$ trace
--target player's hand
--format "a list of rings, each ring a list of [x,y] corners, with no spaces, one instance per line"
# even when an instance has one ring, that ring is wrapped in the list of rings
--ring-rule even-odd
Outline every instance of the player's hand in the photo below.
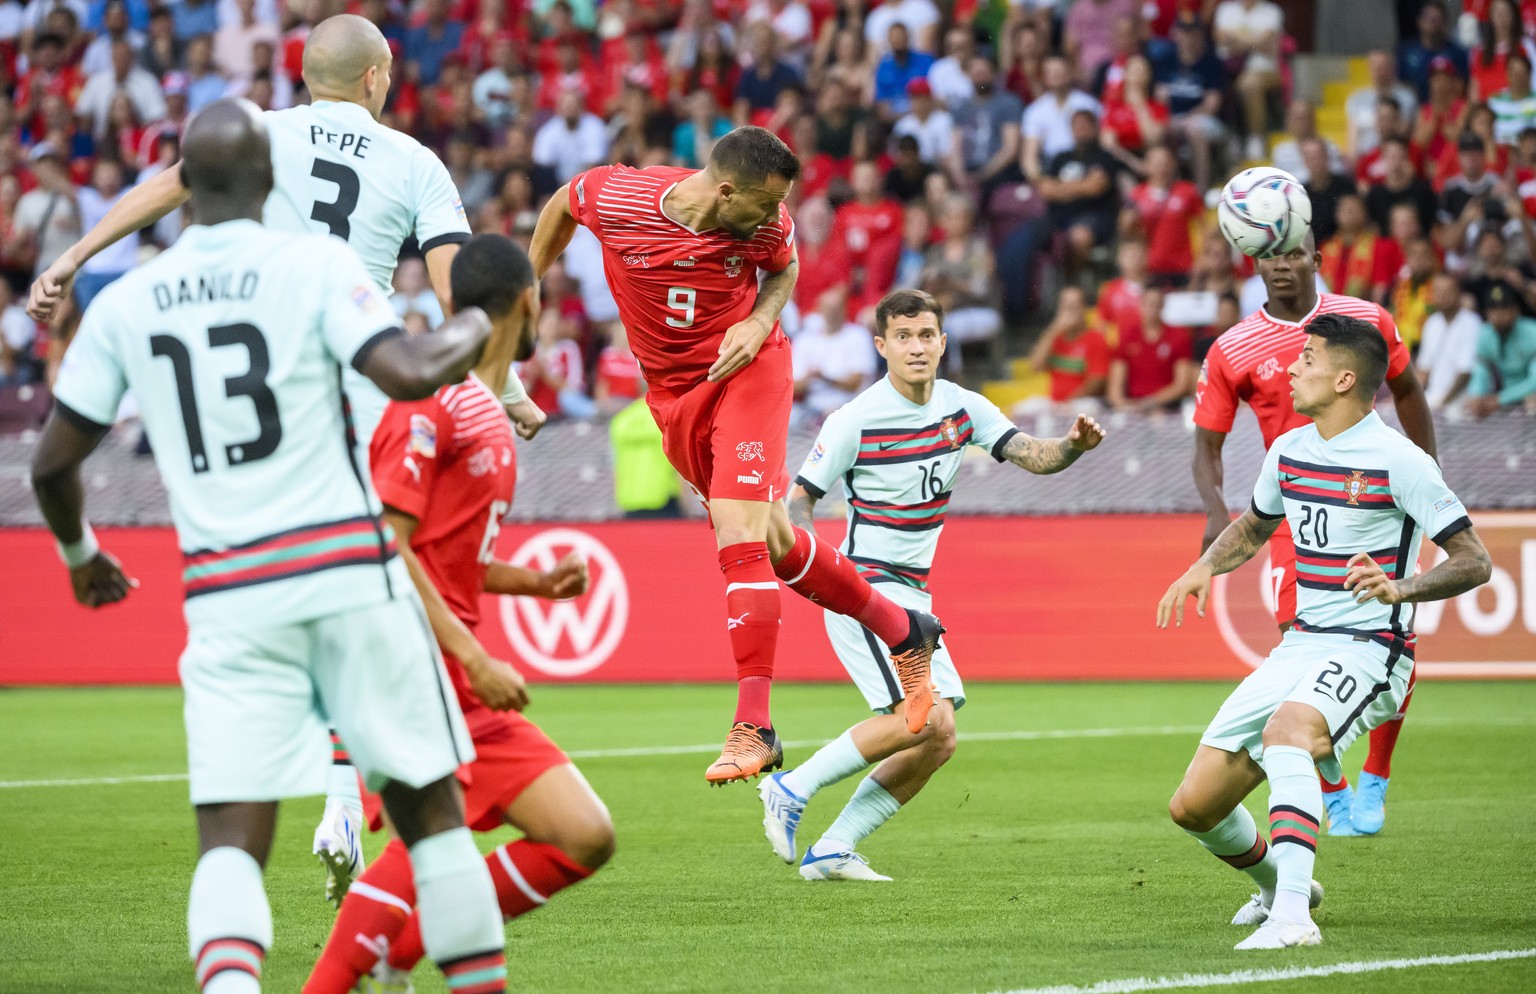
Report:
[[[530,399],[525,399],[508,406],[507,411],[513,423],[518,436],[525,440],[530,440],[536,436],[547,420],[547,415]]]
[[[1387,606],[1403,601],[1403,597],[1397,584],[1367,553],[1361,552],[1353,556],[1347,563],[1347,572],[1343,584],[1344,589],[1353,593],[1357,604],[1364,604],[1374,599]]]
[[[719,348],[719,357],[709,370],[707,378],[710,382],[720,382],[737,373],[752,361],[771,332],[773,324],[758,316],[749,316],[746,320],[733,324],[726,332]]]
[[[69,260],[69,253],[64,254],[41,273],[32,285],[26,313],[36,321],[49,322],[62,301],[68,298],[77,270]]]
[[[1201,554],[1208,550],[1211,545],[1227,527],[1231,523],[1229,518],[1225,516],[1208,515],[1201,541]]]
[[[1174,619],[1176,627],[1182,627],[1185,603],[1189,596],[1196,596],[1196,613],[1203,618],[1212,580],[1211,568],[1203,563],[1196,562],[1168,589],[1159,604],[1157,615],[1157,628],[1166,629],[1170,617]]]
[[[587,563],[574,553],[567,553],[545,576],[548,589],[547,597],[556,601],[576,597],[586,593],[590,585],[590,576]]]
[[[1078,414],[1073,426],[1066,436],[1069,445],[1078,451],[1085,452],[1097,447],[1106,437],[1106,430],[1091,417],[1085,414]]]
[[[472,663],[466,663],[465,668],[472,690],[493,711],[523,710],[528,705],[529,698],[525,681],[521,674],[507,662],[491,657],[487,654]]]
[[[95,608],[118,602],[126,598],[130,590],[138,586],[138,581],[127,576],[118,561],[108,553],[101,551],[90,561],[70,570],[71,582],[75,599],[84,606]]]

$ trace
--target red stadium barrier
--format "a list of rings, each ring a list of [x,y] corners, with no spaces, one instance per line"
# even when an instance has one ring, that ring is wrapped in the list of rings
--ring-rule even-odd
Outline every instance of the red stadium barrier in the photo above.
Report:
[[[1193,556],[1202,525],[1195,515],[950,519],[932,582],[961,674],[976,680],[1182,679],[1239,677],[1274,643],[1274,628],[1265,608],[1263,563],[1253,563],[1220,582],[1206,619],[1187,617],[1184,630],[1159,632],[1152,626],[1157,599]],[[546,565],[573,548],[592,563],[594,589],[578,601],[552,605],[531,600],[486,598],[481,634],[491,650],[519,663],[534,681],[709,681],[729,679],[733,672],[723,620],[723,594],[711,534],[698,522],[633,522],[550,527],[510,526],[502,531],[499,554],[526,565]],[[170,529],[101,529],[103,541],[142,584],[127,603],[92,613],[75,605],[48,535],[38,529],[0,530],[0,679],[0,684],[172,683],[185,632],[180,613],[179,558]],[[1419,607],[1421,673],[1426,676],[1536,677],[1536,514],[1478,514],[1477,524],[1495,559],[1495,577],[1486,588],[1446,604]],[[844,678],[828,647],[817,608],[787,593],[777,672],[789,680],[835,680]],[[842,528],[823,525],[829,538]]]

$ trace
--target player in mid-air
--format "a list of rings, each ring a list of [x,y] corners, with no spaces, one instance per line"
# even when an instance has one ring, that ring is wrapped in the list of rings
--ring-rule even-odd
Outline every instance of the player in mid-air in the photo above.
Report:
[[[848,530],[839,552],[898,604],[927,613],[932,605],[928,577],[954,486],[968,445],[1034,473],[1058,473],[1101,442],[1106,434],[1090,417],[1080,415],[1064,438],[1041,440],[1022,433],[987,399],[938,376],[946,344],[941,304],[925,291],[897,290],[881,300],[876,309],[876,346],[890,368],[886,376],[827,418],[789,496],[789,515],[796,525],[814,534],[814,505],[840,480],[848,493]],[[929,723],[914,737],[895,711],[904,693],[872,634],[854,619],[828,611],[824,619],[833,649],[876,715],[852,727],[797,768],[769,776],[760,786],[766,834],[776,855],[791,864],[797,857],[795,836],[806,804],[817,791],[878,763],[821,839],[806,849],[799,871],[806,880],[890,880],[872,870],[854,848],[915,796],[955,750],[955,712],[965,703],[965,690],[946,646],[939,647],[931,662],[938,700]]]
[[[467,219],[451,177],[437,156],[413,139],[378,122],[390,87],[392,60],[386,40],[371,22],[354,15],[338,15],[320,22],[305,40],[303,75],[312,103],[264,115],[273,148],[274,188],[264,207],[263,223],[277,231],[327,233],[346,239],[363,261],[375,285],[388,296],[402,243],[414,235],[422,252],[436,295],[448,313],[450,266],[461,244],[470,237]],[[78,269],[102,249],[154,222],[185,202],[188,196],[178,164],[130,191],[100,222],[38,277],[31,290],[30,314],[45,321],[67,293]],[[363,868],[361,808],[355,772],[340,741],[334,743],[326,810],[314,837],[313,850],[327,867],[326,897],[339,901],[352,877]],[[346,369],[344,383],[363,457],[388,398],[364,377]],[[531,438],[545,420],[512,374],[504,399],[522,437]]]
[[[1339,777],[1340,758],[1354,738],[1397,714],[1410,687],[1415,645],[1412,604],[1455,596],[1488,581],[1492,564],[1459,499],[1448,489],[1432,456],[1383,423],[1372,404],[1389,368],[1390,352],[1377,326],[1334,312],[1310,319],[1302,352],[1288,370],[1295,410],[1313,422],[1285,433],[1270,446],[1249,508],[1220,534],[1195,564],[1169,588],[1158,607],[1157,624],[1182,623],[1187,597],[1194,596],[1203,617],[1213,575],[1233,571],[1259,551],[1283,521],[1289,521],[1299,577],[1297,618],[1267,659],[1230,695],[1210,724],[1169,807],[1172,819],[1218,858],[1249,875],[1261,889],[1232,922],[1261,925],[1237,950],[1281,948],[1322,942],[1309,910],[1322,901],[1322,890],[1312,878],[1323,806],[1320,781]],[[1242,800],[1267,779],[1269,786],[1270,838],[1266,842]],[[1427,534],[1448,558],[1424,574],[1415,575],[1420,540]]]
[[[70,571],[76,599],[92,608],[124,599],[133,585],[83,521],[79,466],[109,430],[125,391],[133,390],[168,493],[183,558],[188,645],[179,662],[188,742],[190,795],[196,809],[201,857],[192,883],[188,920],[197,981],[204,994],[248,994],[259,990],[262,961],[274,935],[262,879],[280,799],[317,793],[324,785],[327,719],[344,735],[371,788],[379,792],[412,859],[427,948],[457,992],[504,991],[503,937],[492,880],[465,824],[455,770],[474,753],[420,602],[383,522],[378,499],[362,471],[339,373],[351,366],[397,399],[420,398],[465,376],[485,346],[491,323],[479,308],[467,308],[430,338],[408,339],[355,253],[332,237],[274,232],[259,223],[274,176],[266,127],[255,105],[227,99],[202,110],[186,127],[183,170],[195,223],[173,247],[105,289],[88,310],[63,362],[55,390],[56,404],[34,457],[33,488]]]
[[[593,874],[612,854],[614,835],[608,812],[574,765],[540,729],[517,712],[528,703],[522,677],[508,664],[490,657],[475,636],[482,592],[564,598],[586,591],[586,565],[572,555],[540,574],[493,559],[500,522],[512,503],[516,472],[513,432],[498,401],[509,364],[532,355],[538,302],[529,261],[523,250],[501,235],[481,235],[467,242],[450,267],[454,307],[479,307],[492,318],[493,332],[483,356],[463,383],[445,387],[429,400],[390,403],[372,441],[371,470],[387,524],[396,535],[446,661],[477,752],[463,775],[467,824],[479,832],[512,825],[524,835],[486,857],[504,917],[510,919],[541,906],[552,894]],[[407,850],[395,839],[348,890],[324,952],[304,988],[304,994],[345,994],[373,970],[373,981],[399,988],[422,954],[420,935],[409,912],[415,893]],[[365,798],[377,830],[377,797]]]
[[[1391,315],[1378,305],[1344,295],[1317,292],[1315,275],[1321,260],[1310,230],[1301,245],[1283,256],[1255,260],[1267,293],[1266,305],[1222,334],[1215,342],[1201,369],[1196,391],[1194,479],[1208,515],[1201,551],[1205,551],[1231,520],[1223,495],[1222,449],[1240,402],[1245,400],[1256,415],[1266,449],[1285,432],[1308,421],[1292,404],[1286,372],[1306,342],[1305,324],[1322,314],[1341,314],[1361,319],[1378,328],[1388,346],[1389,362],[1386,377],[1398,416],[1409,439],[1433,458],[1436,452],[1433,422],[1419,378]],[[1411,683],[1400,712],[1371,732],[1359,793],[1353,792],[1342,772],[1337,782],[1324,782],[1331,835],[1373,834],[1382,828],[1391,759],[1413,690]],[[1298,577],[1289,528],[1282,520],[1269,545],[1275,616],[1283,634],[1296,618]]]
[[[662,432],[667,457],[708,508],[726,584],[727,623],[738,675],[738,708],[721,756],[706,770],[706,782],[718,784],[751,777],[780,767],[784,752],[770,720],[769,696],[780,616],[779,581],[829,610],[855,618],[887,646],[902,690],[908,732],[920,733],[934,704],[929,665],[943,628],[931,614],[902,607],[875,591],[847,560],[790,521],[782,501],[788,489],[787,434],[792,395],[791,351],[777,321],[799,274],[792,222],[783,202],[801,168],[793,152],[768,130],[743,126],[718,140],[705,168],[601,166],[580,174],[555,194],[541,213],[529,251],[540,278],[583,224],[603,243],[604,268],[634,353],[649,385],[646,400]]]

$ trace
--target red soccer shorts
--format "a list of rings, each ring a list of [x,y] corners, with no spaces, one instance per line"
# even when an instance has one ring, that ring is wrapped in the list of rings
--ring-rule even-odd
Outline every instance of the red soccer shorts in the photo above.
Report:
[[[787,341],[767,344],[745,368],[720,384],[703,381],[679,394],[652,388],[646,398],[663,436],[663,446],[670,463],[704,500],[725,499],[771,502],[785,496],[788,490],[787,435],[792,399],[791,351]]]
[[[458,769],[458,778],[463,786],[466,824],[475,832],[490,832],[505,824],[504,812],[528,786],[546,771],[571,761],[540,728],[518,712],[497,712],[479,708],[465,714],[476,752],[476,759]],[[373,831],[382,829],[382,801],[377,795],[365,792],[363,797],[365,814]]]
[[[1283,520],[1269,540],[1271,589],[1275,598],[1275,617],[1278,625],[1285,626],[1295,621],[1297,614],[1297,591],[1295,551],[1292,534],[1287,521]]]

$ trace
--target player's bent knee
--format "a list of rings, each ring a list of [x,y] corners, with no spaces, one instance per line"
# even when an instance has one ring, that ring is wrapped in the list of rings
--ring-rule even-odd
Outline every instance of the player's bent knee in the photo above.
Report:
[[[593,810],[582,812],[574,816],[572,822],[561,830],[558,846],[569,857],[589,869],[596,870],[611,859],[616,849],[616,838],[611,819],[605,809],[599,806]]]
[[[1169,814],[1172,821],[1182,829],[1192,832],[1206,832],[1214,828],[1221,820],[1221,816],[1212,816],[1210,812],[1199,809],[1198,805],[1192,805],[1186,791],[1181,787],[1169,801]]]

